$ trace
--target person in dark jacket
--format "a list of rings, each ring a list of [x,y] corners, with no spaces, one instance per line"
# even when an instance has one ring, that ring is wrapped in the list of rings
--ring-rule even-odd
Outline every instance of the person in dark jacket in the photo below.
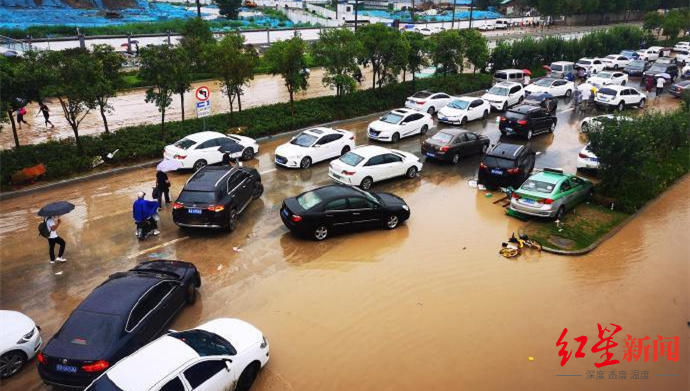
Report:
[[[170,204],[170,197],[169,192],[170,184],[168,176],[165,172],[159,170],[156,174],[156,185],[158,192],[157,198],[159,205],[163,206],[162,200],[164,195],[166,204]]]

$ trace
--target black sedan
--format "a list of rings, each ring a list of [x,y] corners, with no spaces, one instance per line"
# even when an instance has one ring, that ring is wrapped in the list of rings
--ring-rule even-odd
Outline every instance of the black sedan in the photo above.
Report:
[[[681,97],[686,91],[690,90],[690,80],[685,80],[674,83],[672,86],[669,87],[669,93],[672,95],[676,97]]]
[[[283,222],[292,232],[312,238],[319,241],[327,238],[332,232],[355,231],[378,227],[384,227],[388,229],[394,229],[402,222],[408,219],[410,215],[410,210],[405,201],[399,197],[389,193],[370,193],[357,188],[343,185],[330,185],[306,192],[294,197],[285,199],[280,210],[280,215]]]
[[[529,140],[536,134],[547,133],[551,133],[555,130],[557,121],[556,116],[549,114],[545,108],[528,105],[522,105],[508,111],[505,116],[500,117],[499,129],[502,135],[515,135],[524,137]]]
[[[441,130],[423,142],[421,148],[422,154],[429,158],[451,162],[456,165],[461,157],[485,152],[488,148],[490,144],[489,138],[483,135],[456,128],[447,128]]]
[[[164,332],[169,321],[187,304],[192,304],[196,298],[196,290],[201,284],[199,272],[193,264],[179,261],[157,260],[142,263],[127,272],[115,273],[93,290],[79,306],[74,310],[65,323],[37,355],[39,375],[46,384],[71,388],[83,388],[119,360],[132,353]]]

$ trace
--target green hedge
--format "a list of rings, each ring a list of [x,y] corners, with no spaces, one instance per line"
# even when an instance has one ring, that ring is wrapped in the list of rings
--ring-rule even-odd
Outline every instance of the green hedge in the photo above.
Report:
[[[227,132],[230,128],[243,127],[243,134],[254,138],[279,133],[326,122],[351,118],[401,106],[405,100],[414,90],[429,89],[442,90],[452,94],[461,94],[490,87],[491,77],[485,74],[462,74],[418,80],[415,87],[412,82],[398,83],[375,90],[358,91],[340,98],[332,96],[295,101],[295,114],[291,116],[289,104],[283,103],[253,108],[232,115],[225,113],[206,118],[208,130]],[[0,150],[0,164],[1,186],[9,186],[12,173],[43,162],[47,168],[45,179],[53,180],[85,173],[91,170],[92,158],[120,149],[110,165],[121,165],[144,159],[160,158],[164,146],[201,129],[203,120],[192,119],[184,122],[168,122],[163,134],[159,125],[145,125],[122,128],[114,133],[80,137],[84,149],[81,153],[77,148],[73,139],[23,146],[18,150]],[[151,104],[151,111],[156,108]]]

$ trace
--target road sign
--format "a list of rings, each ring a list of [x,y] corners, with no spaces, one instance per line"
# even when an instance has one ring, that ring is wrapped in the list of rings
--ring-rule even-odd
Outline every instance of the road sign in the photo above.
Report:
[[[201,102],[208,101],[210,97],[210,92],[209,88],[205,86],[200,86],[202,87],[197,88],[195,92],[196,99]]]
[[[200,102],[196,102],[196,108],[197,118],[200,118],[205,117],[211,115],[211,102],[208,100]]]

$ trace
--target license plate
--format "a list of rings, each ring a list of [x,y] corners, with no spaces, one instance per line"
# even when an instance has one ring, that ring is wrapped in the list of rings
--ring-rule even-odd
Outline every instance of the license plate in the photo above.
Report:
[[[202,210],[197,208],[191,208],[187,210],[188,212],[188,214],[202,214]]]
[[[597,158],[590,158],[590,160],[594,162],[598,162],[600,160]]]
[[[73,366],[64,365],[60,364],[56,364],[56,370],[60,372],[72,373],[76,373],[77,371],[77,367]]]
[[[438,119],[444,121],[448,119],[448,118],[444,116],[439,116]]]
[[[429,157],[433,157],[437,156],[435,154],[430,152],[426,152],[425,155]]]
[[[512,132],[513,130],[513,128],[511,127],[507,127],[504,129],[508,132]]]
[[[491,172],[492,174],[499,175],[503,175],[503,170],[501,169],[492,169]]]
[[[524,200],[523,198],[524,203],[529,204],[531,205],[535,203],[535,201],[531,199],[524,198]]]

